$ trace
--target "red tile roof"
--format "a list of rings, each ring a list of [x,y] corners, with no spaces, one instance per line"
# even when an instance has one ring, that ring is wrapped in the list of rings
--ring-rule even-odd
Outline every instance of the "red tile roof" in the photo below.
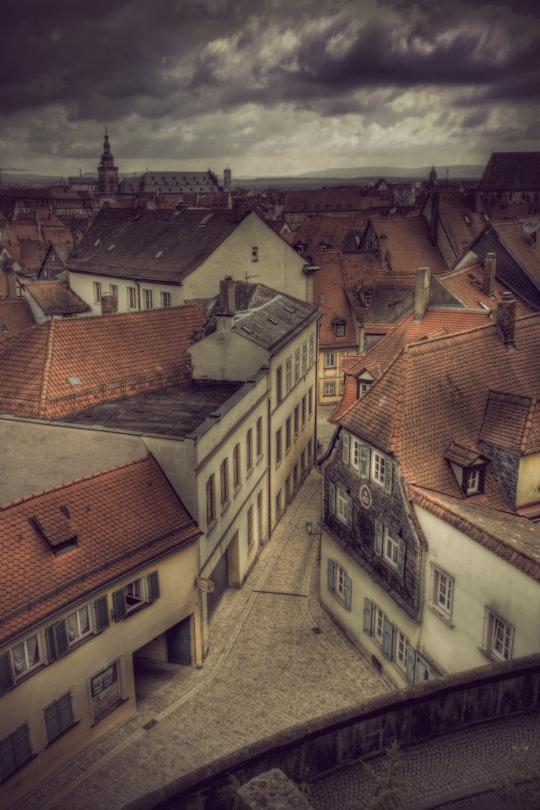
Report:
[[[534,452],[538,427],[531,400],[540,396],[540,379],[537,366],[531,359],[540,356],[540,314],[515,320],[515,349],[504,345],[496,325],[491,324],[454,335],[435,338],[405,347],[363,396],[340,419],[340,424],[376,447],[397,457],[405,480],[448,495],[461,497],[459,487],[445,458],[446,451],[453,440],[467,447],[478,447],[491,391],[531,398],[529,417],[535,438],[527,440],[527,452]],[[509,510],[488,470],[486,481],[486,495],[493,505]],[[489,419],[484,430],[491,430],[492,423]],[[525,436],[526,419],[521,435]]]
[[[169,387],[191,379],[190,357],[187,351],[194,334],[207,319],[196,305],[179,307],[90,318],[69,318],[50,321],[43,325],[34,327],[2,345],[0,353],[0,411],[25,416],[59,418],[96,404],[147,391]]]
[[[338,348],[357,348],[357,335],[350,308],[349,301],[344,288],[344,282],[340,251],[330,250],[318,254],[317,263],[320,268],[314,275],[313,284],[314,303],[322,309],[323,313],[320,324],[319,343],[321,349]],[[336,337],[335,323],[341,320],[345,325],[345,335],[341,337]]]
[[[54,281],[42,281],[44,282],[26,283],[24,286],[26,293],[34,299],[45,315],[49,316],[78,314],[90,311],[90,306],[83,301],[78,295],[73,292],[69,286],[68,282]]]
[[[443,274],[449,270],[438,247],[432,245],[429,236],[429,227],[422,216],[399,219],[384,218],[378,219],[372,218],[371,223],[377,236],[386,235],[387,239],[387,251],[388,261],[393,271],[400,274],[410,274],[413,285],[416,277],[416,270],[421,267],[430,267],[433,275]]]
[[[0,301],[0,341],[2,341],[36,325],[36,322],[29,305],[25,299],[6,299]],[[2,324],[5,324],[7,328],[3,328]]]
[[[317,253],[317,263],[319,263],[321,247],[333,249],[352,249],[355,244],[355,236],[362,237],[368,220],[363,216],[334,217],[330,216],[314,216],[306,218],[296,231],[286,237],[289,243],[295,245],[301,243],[305,254],[313,255]]]
[[[508,290],[508,286],[495,278],[493,282],[493,292],[492,296],[486,294],[482,289],[482,283],[484,275],[484,269],[482,263],[476,262],[439,277],[439,281],[467,307],[476,308],[480,306],[484,309],[496,310],[498,303],[501,299],[502,293]],[[516,316],[521,317],[534,311],[518,297],[516,301]]]
[[[0,639],[4,641],[58,611],[108,585],[120,577],[196,539],[201,533],[152,457],[147,457],[21,500],[0,508]],[[45,538],[50,532],[53,545],[76,534],[76,547],[57,556]],[[35,528],[37,521],[43,528],[43,532]]]

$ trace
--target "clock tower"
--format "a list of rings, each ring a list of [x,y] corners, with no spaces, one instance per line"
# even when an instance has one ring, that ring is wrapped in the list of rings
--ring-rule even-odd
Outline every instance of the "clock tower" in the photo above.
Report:
[[[101,160],[98,167],[98,193],[101,195],[116,195],[118,188],[118,169],[114,164],[114,158],[111,152],[108,134],[105,131],[103,152],[101,156]]]

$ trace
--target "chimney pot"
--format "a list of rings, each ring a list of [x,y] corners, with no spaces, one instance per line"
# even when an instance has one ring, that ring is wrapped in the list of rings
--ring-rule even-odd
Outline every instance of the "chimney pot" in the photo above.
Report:
[[[493,295],[496,272],[496,255],[493,251],[485,255],[483,271],[482,290],[486,295],[491,296]]]

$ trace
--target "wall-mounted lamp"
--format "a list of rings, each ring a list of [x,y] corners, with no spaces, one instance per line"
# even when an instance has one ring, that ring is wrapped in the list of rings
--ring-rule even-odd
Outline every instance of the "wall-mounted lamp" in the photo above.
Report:
[[[322,533],[321,526],[319,522],[313,523],[313,521],[306,521],[305,528],[306,526],[306,531],[309,536],[320,536]]]

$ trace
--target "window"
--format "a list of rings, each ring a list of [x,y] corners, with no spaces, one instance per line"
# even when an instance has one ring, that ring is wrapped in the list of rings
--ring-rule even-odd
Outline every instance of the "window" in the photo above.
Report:
[[[404,569],[405,543],[398,537],[394,537],[389,531],[386,525],[376,519],[374,528],[375,532],[374,538],[375,554],[383,559],[387,564],[398,572],[402,577]]]
[[[306,373],[307,367],[308,358],[307,349],[307,343],[305,340],[302,345],[302,374]]]
[[[395,660],[401,669],[406,672],[407,670],[410,653],[410,644],[408,639],[400,630],[396,628],[395,639]]]
[[[509,660],[512,656],[512,649],[514,630],[512,626],[487,608],[485,617],[484,640],[484,650],[490,656],[500,661]]]
[[[280,427],[276,432],[275,436],[276,458],[276,466],[280,463],[282,459],[282,430]]]
[[[276,397],[277,403],[281,402],[283,398],[282,381],[282,366],[279,366],[276,370]]]
[[[120,667],[119,662],[116,661],[90,678],[90,690],[92,706],[92,711],[94,722],[99,720],[115,708],[121,701],[121,690]]]
[[[327,565],[327,585],[329,592],[333,593],[336,597],[344,606],[347,610],[351,611],[352,601],[352,580],[347,574],[346,570],[338,563],[335,560],[329,559]]]
[[[247,430],[246,439],[246,465],[248,471],[253,467],[253,432],[251,428]]]
[[[253,262],[257,262],[259,259],[258,246],[253,246],[251,250],[251,258]]]
[[[256,452],[258,458],[262,456],[263,450],[263,426],[262,417],[258,417],[256,425]]]
[[[239,442],[234,446],[233,453],[233,486],[236,488],[240,486],[241,482],[241,451]]]
[[[300,430],[300,415],[299,406],[296,406],[294,410],[294,437],[295,441],[298,439],[298,435]]]
[[[109,285],[109,289],[111,296],[118,298],[118,285],[113,283],[112,283],[110,284]]]
[[[127,288],[127,301],[128,309],[136,309],[137,305],[136,288],[129,286]]]
[[[371,472],[373,481],[384,487],[387,492],[391,492],[392,476],[392,468],[390,460],[385,457],[376,451],[373,451],[372,456],[372,467]]]
[[[324,368],[335,368],[337,364],[336,363],[336,353],[332,351],[324,353]]]
[[[86,636],[91,634],[92,630],[90,622],[90,617],[88,604],[69,614],[66,619],[68,638],[68,642],[70,645],[74,644]]]
[[[358,380],[357,387],[357,397],[359,398],[368,390],[371,383],[370,382]]]
[[[313,412],[313,387],[310,387],[309,391],[308,392],[308,415],[310,418]]]
[[[171,296],[170,292],[161,291],[160,295],[161,303],[161,307],[164,308],[170,308],[171,306]]]
[[[300,350],[299,348],[295,350],[294,361],[294,378],[296,384],[299,381],[300,377]]]
[[[220,478],[221,498],[221,502],[222,506],[229,502],[230,498],[229,489],[229,478],[228,463],[228,459],[224,459],[221,464],[220,469]]]
[[[330,511],[336,515],[337,519],[345,525],[350,526],[352,522],[352,500],[348,493],[341,487],[330,482],[330,489],[329,494],[330,500],[329,505]]]
[[[315,337],[312,333],[309,338],[309,365],[312,365],[314,361],[315,353]]]
[[[335,335],[336,337],[340,337],[345,336],[345,324],[343,321],[339,321],[335,323]]]
[[[261,543],[263,540],[263,498],[262,491],[259,491],[257,495],[257,528],[259,540]]]
[[[116,622],[123,619],[146,605],[153,603],[160,595],[159,591],[158,572],[154,571],[145,576],[136,579],[126,584],[121,588],[112,594],[113,598],[114,616]]]
[[[216,520],[215,486],[215,478],[213,474],[208,479],[206,483],[206,496],[207,518],[207,523],[208,525]]]
[[[44,718],[48,743],[50,744],[75,724],[75,722],[72,705],[72,698],[70,693],[67,693],[44,709]]]
[[[291,390],[292,386],[292,355],[286,359],[286,388],[287,394]]]
[[[153,301],[152,290],[148,289],[143,289],[144,303],[144,308],[148,310],[153,308]]]
[[[290,449],[292,444],[292,429],[291,416],[289,416],[286,421],[285,432],[285,450],[286,454]]]
[[[301,406],[301,424],[302,430],[305,426],[306,422],[306,416],[307,402],[306,395],[304,395],[302,399]]]
[[[25,724],[12,733],[0,740],[0,783],[4,781],[32,758],[32,752],[28,725]]]
[[[484,491],[484,485],[486,465],[482,465],[464,469],[463,474],[463,491],[465,495],[470,496]]]
[[[432,606],[439,610],[447,617],[451,618],[454,584],[454,580],[436,566],[431,566],[431,573],[432,593],[431,591]]]
[[[100,303],[101,301],[101,282],[93,282],[94,302],[96,303]]]
[[[333,381],[326,381],[324,384],[324,396],[335,396],[336,388],[335,382]]]
[[[42,664],[41,659],[39,644],[37,635],[33,635],[16,645],[11,650],[11,661],[15,680],[23,677],[29,672]]]

